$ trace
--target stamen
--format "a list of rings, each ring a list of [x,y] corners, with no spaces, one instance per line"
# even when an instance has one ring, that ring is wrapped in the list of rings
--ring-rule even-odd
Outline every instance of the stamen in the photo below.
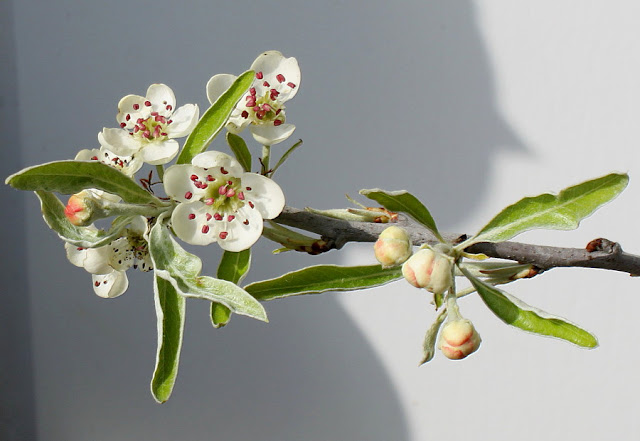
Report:
[[[244,222],[243,220],[243,224],[245,225],[249,225],[249,220],[247,219],[246,218]]]
[[[190,177],[190,178],[192,181],[196,181],[200,178],[197,175],[193,174]]]
[[[276,77],[277,80],[281,83],[282,83],[286,80],[285,79],[284,75],[280,74],[279,73]]]
[[[140,107],[139,104],[135,103],[134,105],[133,103],[133,109],[135,110],[139,110]]]
[[[209,230],[209,226],[207,225],[203,225],[202,230],[201,230],[203,234],[207,234]]]
[[[227,192],[227,187],[226,185],[224,186],[219,187],[218,191],[220,195],[225,195]]]
[[[185,199],[191,199],[193,195],[192,192],[188,191],[185,194]]]
[[[148,100],[144,102],[145,106],[150,107],[152,105],[150,101],[148,101]]]
[[[226,239],[228,235],[228,232],[223,232],[225,231],[219,233],[220,240],[221,239]]]
[[[223,220],[223,216],[219,213],[215,213],[214,216],[213,216],[216,221],[220,221]]]
[[[196,218],[196,215],[194,213],[190,213],[188,216],[188,219],[192,220]]]
[[[95,281],[94,284],[94,286],[98,287],[100,286],[100,282],[99,281]]]
[[[263,72],[259,71],[261,72],[258,72],[255,74],[257,79],[263,79]]]
[[[246,119],[246,117],[247,119],[249,115],[247,111],[245,109],[241,114],[242,117]]]
[[[273,124],[275,125],[273,126],[278,126],[282,124],[283,122],[282,120],[276,119],[277,120],[274,120]]]
[[[212,217],[213,216],[209,213],[206,213],[207,222],[208,221],[210,221]]]
[[[253,209],[254,208],[254,204],[250,201],[248,201],[249,206]]]
[[[266,81],[264,81],[263,84],[264,87],[270,87],[270,84]]]
[[[227,217],[227,221],[230,222],[234,220],[235,218],[235,216],[234,215],[230,215]]]
[[[226,174],[225,175],[229,173],[229,172],[224,169],[224,167],[221,167],[220,169],[222,174]]]
[[[245,198],[245,196],[243,192],[242,191],[238,193],[238,199],[240,200],[244,200]]]
[[[232,188],[230,189],[226,192],[226,197],[230,198],[234,196],[236,195],[234,194],[236,194],[234,189]]]
[[[121,128],[125,128],[126,127],[126,123],[125,122],[121,122],[123,123],[120,123]]]
[[[213,175],[207,175],[206,179],[208,180],[206,181],[210,181],[210,182],[215,180],[216,179],[211,176]]]
[[[252,189],[252,188],[247,186],[246,189],[247,191],[251,191]]]
[[[295,83],[289,82],[287,84],[291,89],[292,87],[292,89],[296,87],[296,85],[294,84]]]
[[[209,205],[213,205],[214,201],[214,199],[212,198],[208,198],[204,200],[206,205],[211,206]]]

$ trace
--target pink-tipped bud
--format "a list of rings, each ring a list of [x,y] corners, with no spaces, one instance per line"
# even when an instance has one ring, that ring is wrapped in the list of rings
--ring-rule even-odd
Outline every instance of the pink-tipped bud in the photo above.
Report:
[[[481,339],[470,320],[464,319],[459,319],[446,322],[441,331],[438,343],[438,347],[447,358],[454,360],[463,359],[477,350],[481,344]]]
[[[75,194],[70,197],[64,210],[65,215],[72,224],[76,226],[87,226],[90,222],[92,212],[91,203],[92,200],[90,195],[85,191]]]
[[[452,283],[452,262],[448,257],[438,252],[428,249],[421,249],[412,256],[403,264],[402,271],[404,277],[409,283],[418,288],[424,288],[435,294],[443,294],[448,290]]]
[[[406,230],[396,226],[390,226],[383,231],[374,245],[374,250],[376,258],[381,264],[383,268],[387,268],[399,265],[405,262],[412,255],[412,250],[410,237]]]

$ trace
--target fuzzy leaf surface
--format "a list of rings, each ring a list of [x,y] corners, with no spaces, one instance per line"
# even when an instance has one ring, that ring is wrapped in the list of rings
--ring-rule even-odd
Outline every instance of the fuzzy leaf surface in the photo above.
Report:
[[[581,220],[589,216],[601,206],[612,200],[624,190],[628,183],[628,175],[612,173],[562,190],[558,195],[548,194],[524,198],[503,210],[496,216],[472,238],[467,242],[471,243],[484,242],[499,242],[508,240],[525,231],[535,229],[546,229],[569,230],[577,228]]]
[[[157,332],[158,338],[155,368],[150,386],[153,397],[159,403],[163,403],[168,400],[172,392],[178,372],[179,360],[183,337],[185,318],[185,298],[179,294],[170,282],[154,275],[154,298],[157,320]]]
[[[57,161],[26,168],[17,173],[10,176],[6,179],[6,183],[17,189],[35,191],[40,190],[65,194],[74,194],[86,189],[99,189],[119,196],[126,202],[136,204],[144,204],[165,205],[164,203],[138,185],[134,180],[114,168],[97,161]]]
[[[171,282],[178,293],[184,296],[203,299],[222,304],[236,314],[245,315],[263,321],[267,321],[266,313],[262,305],[244,290],[233,283],[211,277],[200,275],[202,263],[198,257],[185,251],[173,238],[163,223],[161,217],[152,229],[149,238],[150,251],[156,273],[160,277]]]
[[[227,142],[231,150],[238,161],[246,172],[250,172],[251,170],[252,156],[243,138],[235,134],[228,132],[226,136]]]
[[[474,277],[466,269],[460,269],[471,282],[482,299],[492,312],[505,323],[529,332],[562,339],[585,348],[594,348],[598,346],[597,338],[587,331],[571,323],[560,317],[552,315],[531,306],[505,292],[485,283]]]
[[[263,301],[305,294],[316,294],[331,291],[349,291],[380,286],[398,279],[402,277],[401,268],[382,269],[380,265],[360,266],[354,266],[350,267],[333,265],[318,265],[285,274],[277,278],[253,283],[246,286],[245,290],[257,299]]]
[[[217,271],[217,278],[237,284],[242,280],[250,268],[251,258],[251,250],[247,249],[239,252],[224,251],[224,252]],[[231,317],[231,311],[224,305],[217,303],[211,303],[211,317],[213,328],[218,328],[226,325],[229,321]]]
[[[254,79],[254,71],[246,71],[235,80],[228,90],[223,93],[211,106],[201,118],[187,139],[183,148],[177,159],[176,164],[186,164],[191,163],[192,158],[198,154],[203,152],[219,133],[226,123],[235,106],[250,87]]]

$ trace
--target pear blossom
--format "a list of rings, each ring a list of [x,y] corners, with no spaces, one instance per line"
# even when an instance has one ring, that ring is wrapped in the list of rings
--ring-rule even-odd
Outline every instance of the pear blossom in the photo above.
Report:
[[[198,105],[192,104],[186,104],[177,109],[175,96],[171,88],[163,84],[152,84],[148,89],[145,97],[137,95],[127,95],[119,101],[117,119],[121,128],[104,128],[102,132],[102,140],[111,146],[111,150],[117,155],[126,156],[139,156],[142,161],[154,165],[164,164],[172,160],[179,151],[179,143],[173,139],[186,136],[191,132],[197,123],[199,115]]]
[[[77,247],[69,243],[64,243],[68,260],[75,266],[82,267],[92,275],[93,288],[96,295],[105,298],[115,298],[124,293],[128,287],[128,279],[126,275],[126,270],[132,267],[146,272],[153,269],[148,249],[148,244],[143,237],[148,228],[146,218],[141,216],[134,219],[125,232],[124,236],[119,238],[104,246],[95,248],[87,248]],[[97,230],[93,225],[90,229]]]
[[[273,180],[255,173],[245,173],[241,165],[229,155],[215,151],[209,151],[196,155],[192,160],[192,164],[173,165],[166,170],[164,177],[165,192],[178,203],[171,216],[173,232],[182,240],[193,245],[205,245],[216,242],[225,250],[238,252],[249,248],[261,237],[263,226],[263,219],[272,219],[279,215],[284,206],[285,201],[283,191]]]
[[[286,123],[284,103],[294,97],[299,89],[301,75],[297,60],[293,57],[285,58],[279,51],[267,51],[258,56],[251,66],[251,70],[255,71],[255,80],[247,93],[239,102],[231,114],[226,127],[231,132],[237,134],[248,126],[256,141],[264,145],[273,145],[283,141],[289,137],[295,129],[294,125]],[[209,101],[213,104],[231,85],[238,77],[228,74],[219,74],[212,77],[207,84],[207,94]]]

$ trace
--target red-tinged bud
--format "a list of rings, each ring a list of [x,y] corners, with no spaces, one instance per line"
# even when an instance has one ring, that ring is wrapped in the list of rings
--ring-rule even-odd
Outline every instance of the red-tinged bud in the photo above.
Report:
[[[67,218],[74,226],[85,226],[91,223],[92,205],[92,198],[84,189],[82,192],[72,195],[68,201],[64,211]]]
[[[390,226],[383,231],[374,245],[374,250],[376,258],[381,264],[383,268],[387,268],[399,265],[405,262],[412,255],[412,250],[410,237],[406,230],[396,226]]]
[[[435,294],[442,294],[446,292],[452,284],[452,262],[449,257],[441,253],[427,248],[419,250],[404,263],[402,269],[403,276],[409,283],[418,288],[424,288]]]
[[[470,320],[464,319],[460,319],[446,322],[441,331],[438,343],[438,347],[447,358],[454,360],[459,360],[464,358],[476,351],[480,347],[481,339]]]

